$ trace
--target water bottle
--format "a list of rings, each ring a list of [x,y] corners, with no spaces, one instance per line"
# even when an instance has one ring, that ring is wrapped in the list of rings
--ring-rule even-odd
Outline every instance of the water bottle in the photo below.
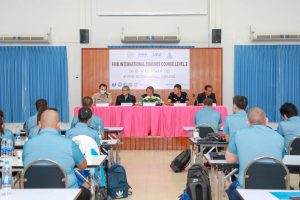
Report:
[[[6,141],[6,153],[8,158],[11,159],[13,156],[13,141],[9,139],[7,140]]]
[[[11,164],[9,160],[10,159],[5,159],[4,162],[2,169],[2,183],[1,194],[4,196],[8,196],[10,194],[12,187],[12,169]]]
[[[1,142],[1,157],[4,158],[6,157],[6,139],[3,138]]]
[[[15,143],[18,143],[20,140],[20,128],[19,124],[17,124],[16,129]]]

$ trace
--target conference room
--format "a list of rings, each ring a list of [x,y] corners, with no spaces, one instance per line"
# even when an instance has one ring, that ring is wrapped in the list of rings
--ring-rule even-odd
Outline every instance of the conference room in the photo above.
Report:
[[[0,173],[1,177],[0,199],[24,200],[49,199],[69,200],[73,199],[96,200],[124,199],[133,200],[201,200],[275,200],[300,199],[300,119],[298,111],[300,107],[300,56],[299,1],[267,0],[263,1],[253,0],[236,1],[232,0],[154,0],[150,2],[143,0],[52,0],[34,1],[0,0]]]

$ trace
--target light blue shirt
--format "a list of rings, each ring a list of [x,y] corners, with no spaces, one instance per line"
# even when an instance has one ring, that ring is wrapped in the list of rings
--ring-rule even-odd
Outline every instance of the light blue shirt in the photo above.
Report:
[[[226,117],[223,129],[223,131],[226,135],[230,136],[235,132],[240,129],[249,127],[248,126],[248,124],[247,113],[243,110],[241,111],[239,111],[232,115],[230,115]]]
[[[273,130],[265,126],[261,125],[254,125],[247,128],[241,129],[232,134],[228,147],[228,152],[237,155],[239,166],[239,173],[238,178],[239,188],[243,187],[244,171],[247,166],[255,159],[262,157],[273,157],[277,159],[282,160],[284,151],[284,141],[283,137]]]
[[[288,151],[288,148],[291,141],[296,137],[300,135],[300,118],[299,116],[296,116],[292,117],[279,123],[277,130],[277,132],[283,136],[285,140],[285,152],[287,155]]]
[[[36,114],[28,118],[25,122],[25,129],[26,133],[29,133],[31,128],[35,127],[36,125],[37,127],[37,112]]]
[[[100,119],[101,118],[95,115],[92,115],[92,117],[88,125],[90,127],[95,130],[99,133],[100,136],[104,130],[104,128],[102,120]],[[74,117],[71,123],[71,128],[75,127],[78,122],[79,121],[77,116],[74,116]]]
[[[66,137],[72,139],[74,137],[81,135],[85,135],[90,137],[96,142],[99,147],[101,146],[101,143],[99,137],[98,132],[93,129],[89,127],[88,126],[87,124],[78,122],[74,128],[69,129],[66,133]]]
[[[31,162],[35,160],[42,159],[49,159],[54,161],[60,164],[64,169],[68,177],[68,188],[78,188],[78,186],[74,170],[75,166],[80,164],[84,161],[84,157],[80,150],[78,145],[74,142],[68,138],[63,137],[54,129],[48,128],[44,128],[46,129],[41,129],[40,134],[30,140],[27,141],[24,146],[22,155],[23,163],[25,167]]]
[[[11,140],[13,142],[13,146],[15,143],[14,134],[12,133],[13,132],[7,129],[4,129],[4,133],[1,133],[1,139]]]
[[[31,139],[39,134],[40,128],[37,124],[36,126],[31,128],[28,134],[28,139]]]
[[[207,106],[206,106],[201,110],[197,111],[197,112],[195,115],[194,120],[195,126],[198,126],[203,123],[208,124],[213,127],[214,130],[217,134],[219,131],[219,126],[222,122],[221,115],[218,111],[213,110],[211,107]]]

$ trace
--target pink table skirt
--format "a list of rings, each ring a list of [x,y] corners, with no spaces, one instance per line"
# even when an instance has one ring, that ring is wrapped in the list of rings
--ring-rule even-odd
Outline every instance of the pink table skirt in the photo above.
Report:
[[[146,107],[140,106],[126,107],[116,106],[111,106],[107,107],[92,107],[93,113],[101,118],[103,122],[105,127],[125,127],[122,133],[122,137],[141,137],[152,136],[175,137],[187,137],[190,135],[182,129],[183,127],[194,126],[194,119],[195,113],[204,107],[196,106],[179,107],[167,106]],[[221,113],[223,124],[224,120],[228,113],[226,107],[222,106],[217,106],[212,108]],[[80,107],[76,107],[74,112],[76,116]]]

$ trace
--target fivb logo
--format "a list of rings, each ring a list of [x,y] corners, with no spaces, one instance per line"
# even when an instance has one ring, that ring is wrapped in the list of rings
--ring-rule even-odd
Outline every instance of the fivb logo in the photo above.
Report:
[[[123,191],[120,191],[116,192],[117,197],[115,198],[123,198]]]

